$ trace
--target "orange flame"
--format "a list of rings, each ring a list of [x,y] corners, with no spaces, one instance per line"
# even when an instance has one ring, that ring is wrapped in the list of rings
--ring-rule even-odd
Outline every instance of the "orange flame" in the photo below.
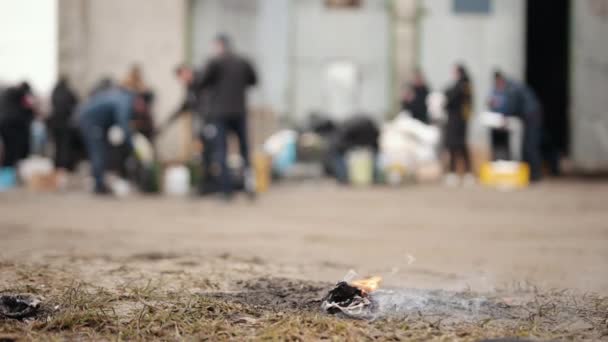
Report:
[[[378,289],[380,284],[382,281],[382,277],[378,276],[373,276],[369,278],[352,281],[350,285],[355,287],[361,290],[366,293],[370,293]]]

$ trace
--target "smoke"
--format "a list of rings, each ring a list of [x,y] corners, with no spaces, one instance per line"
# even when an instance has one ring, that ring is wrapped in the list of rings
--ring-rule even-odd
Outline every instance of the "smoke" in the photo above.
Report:
[[[494,299],[487,297],[496,294],[495,279],[483,272],[461,276],[455,279],[441,281],[441,290],[436,289],[414,288],[403,283],[403,277],[410,271],[415,271],[412,267],[417,261],[416,257],[409,253],[404,253],[400,259],[399,266],[395,266],[384,274],[388,279],[393,278],[392,287],[378,289],[370,294],[373,303],[372,318],[378,318],[396,316],[409,316],[416,315],[443,318],[448,318],[458,321],[474,321],[488,317],[499,317],[507,313]],[[355,270],[351,270],[345,276],[343,280],[349,283],[355,279],[361,279],[360,275]],[[369,311],[365,316],[369,318]]]
[[[372,299],[375,305],[374,311],[376,316],[380,317],[389,316],[417,315],[445,317],[457,317],[462,320],[468,319],[475,320],[481,316],[493,314],[496,308],[488,299],[482,296],[475,296],[470,293],[458,292],[451,292],[440,290],[406,289],[389,289],[375,291],[372,295]]]

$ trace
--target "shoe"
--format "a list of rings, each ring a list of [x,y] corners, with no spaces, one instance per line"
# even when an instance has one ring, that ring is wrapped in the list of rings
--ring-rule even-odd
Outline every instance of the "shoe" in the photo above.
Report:
[[[97,196],[108,196],[112,195],[112,193],[105,185],[103,186],[96,186],[93,193]]]
[[[449,187],[455,187],[459,185],[460,181],[460,179],[457,174],[453,173],[448,173],[444,178],[444,184]]]

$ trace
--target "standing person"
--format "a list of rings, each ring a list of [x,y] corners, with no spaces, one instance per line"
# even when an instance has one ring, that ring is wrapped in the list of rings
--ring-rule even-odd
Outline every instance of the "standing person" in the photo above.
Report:
[[[196,88],[195,80],[196,74],[194,70],[191,66],[184,64],[179,64],[175,70],[175,75],[177,79],[182,85],[185,91],[184,97],[181,104],[170,118],[167,123],[171,123],[181,115],[185,113],[198,111],[200,109],[198,100],[199,96],[198,91]]]
[[[521,98],[521,112],[524,123],[523,154],[523,160],[530,166],[530,180],[533,182],[540,181],[542,177],[542,156],[541,147],[542,125],[542,106],[535,92],[529,86],[522,84],[519,91]]]
[[[251,64],[244,58],[235,53],[228,36],[219,34],[214,41],[214,48],[215,56],[210,60],[205,68],[199,85],[201,89],[209,89],[209,118],[215,131],[214,148],[221,170],[221,188],[227,200],[231,198],[233,190],[231,175],[227,163],[227,137],[229,133],[234,133],[239,141],[240,151],[245,167],[245,189],[250,195],[254,194],[252,181],[253,177],[250,167],[250,161],[247,129],[246,92],[249,87],[256,85],[257,81],[257,76]]]
[[[421,70],[416,69],[414,73],[413,81],[408,85],[402,100],[402,110],[408,110],[412,115],[412,117],[426,124],[429,124],[429,119],[426,99],[429,94],[429,89]]]
[[[208,92],[200,88],[202,77],[202,71],[195,71],[192,67],[182,64],[176,68],[175,73],[178,80],[185,88],[185,93],[182,103],[161,129],[169,125],[182,115],[186,114],[190,114],[192,118],[195,136],[200,142],[202,147],[201,152],[201,176],[197,185],[199,195],[205,195],[213,193],[219,190],[218,172],[214,172],[213,166],[214,162],[213,158],[215,149],[214,144],[216,142],[215,135],[216,130],[214,124],[207,122],[209,118],[208,107]]]
[[[51,113],[49,120],[49,124],[55,145],[55,167],[62,171],[70,170],[73,166],[71,152],[72,134],[71,119],[78,102],[77,96],[71,88],[67,77],[61,76],[59,80],[52,92],[51,99],[52,106]]]
[[[3,142],[4,156],[2,163],[4,167],[15,167],[20,160],[27,158],[30,152],[30,128],[35,116],[34,99],[30,86],[26,81],[16,86],[10,87],[4,91],[0,103],[0,137]]]
[[[464,182],[469,183],[474,182],[474,178],[471,173],[471,162],[467,144],[467,131],[468,121],[472,115],[473,91],[469,75],[466,69],[463,65],[456,65],[454,72],[455,82],[446,91],[446,109],[448,114],[445,143],[449,154],[449,172],[446,178],[446,184],[453,186],[460,182],[456,173],[457,160],[460,159],[464,162],[465,171]]]
[[[499,71],[494,71],[494,85],[488,101],[488,108],[493,112],[502,114],[504,119],[515,114],[518,97],[517,91],[515,83],[509,80]],[[512,159],[512,152],[510,148],[510,133],[504,125],[499,128],[492,128],[490,132],[490,144],[491,144],[493,160],[508,160]],[[506,123],[507,120],[502,121]]]
[[[168,119],[159,129],[161,131],[167,128],[183,115],[188,114],[196,114],[192,116],[195,122],[202,117],[204,112],[201,100],[202,96],[200,87],[201,73],[196,71],[190,66],[186,64],[179,64],[175,70],[175,76],[178,81],[184,88],[184,96],[179,106]],[[201,126],[197,121],[194,126]]]
[[[145,110],[145,103],[139,96],[123,88],[116,88],[108,90],[101,91],[89,99],[79,110],[79,124],[92,166],[92,171],[95,182],[94,193],[102,195],[109,193],[104,181],[104,175],[106,164],[106,153],[108,148],[107,137],[108,130],[115,125],[119,126],[124,136],[124,140],[128,149],[132,150],[131,132],[130,121],[135,111],[140,111]]]
[[[142,97],[142,99],[146,102],[145,111],[140,111],[133,113],[133,126],[135,130],[151,140],[153,138],[154,130],[154,119],[151,111],[154,100],[154,94],[147,85],[144,79],[142,68],[137,64],[131,66],[122,83],[122,86],[128,90]]]

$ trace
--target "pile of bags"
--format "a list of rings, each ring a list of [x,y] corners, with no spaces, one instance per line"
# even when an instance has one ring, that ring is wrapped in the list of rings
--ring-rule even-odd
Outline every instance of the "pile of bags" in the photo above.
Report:
[[[413,118],[406,112],[402,112],[393,120],[387,123],[382,127],[379,139],[379,169],[384,172],[387,183],[394,185],[402,183],[405,179],[410,178],[419,181],[428,181],[437,180],[441,175],[441,166],[439,160],[439,151],[441,136],[439,127],[425,124]]]

